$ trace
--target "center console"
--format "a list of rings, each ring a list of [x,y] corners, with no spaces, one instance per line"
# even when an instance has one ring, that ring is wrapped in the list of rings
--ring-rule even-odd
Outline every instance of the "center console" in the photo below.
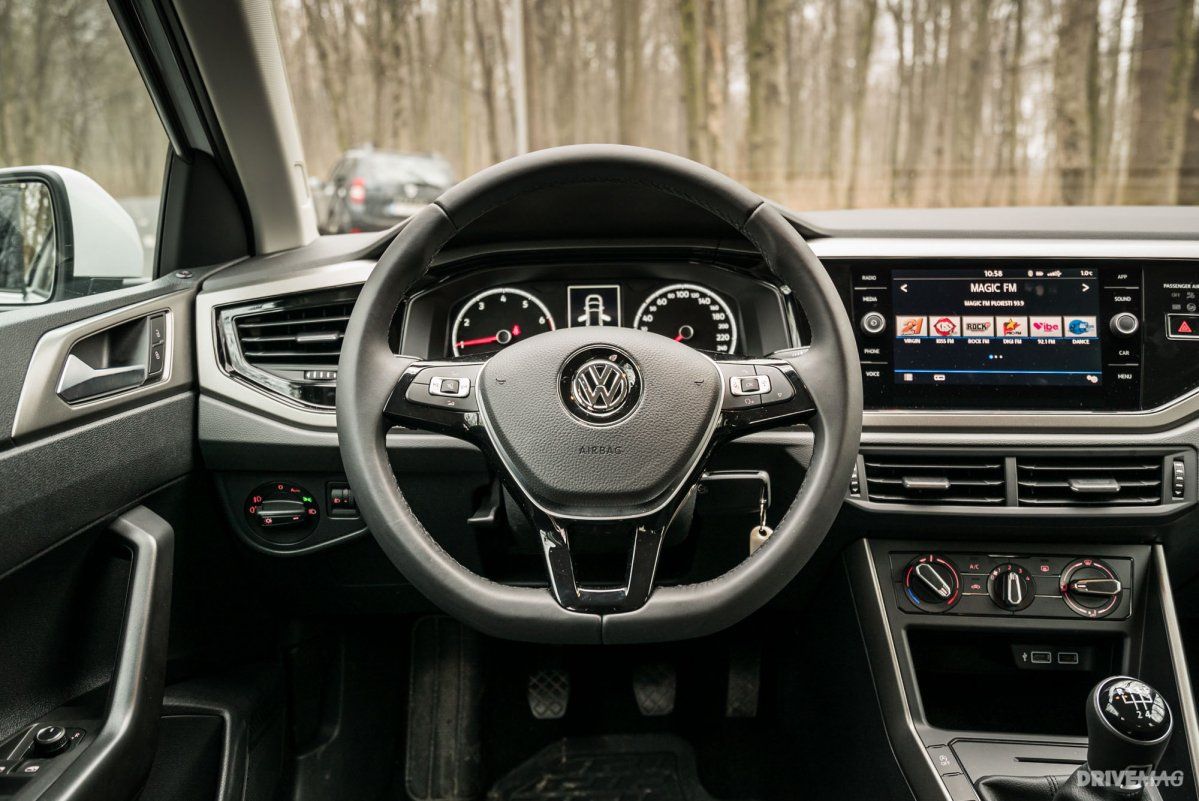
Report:
[[[869,410],[1003,410],[1139,412],[1164,406],[1199,388],[1199,264],[1173,261],[1117,262],[1068,259],[975,260],[893,260],[853,263],[835,274],[855,325],[863,374],[865,407]]]
[[[1155,788],[1162,799],[1194,799],[1194,710],[1160,545],[1071,545],[863,540],[850,550],[849,563],[856,601],[891,744],[918,799],[965,801],[994,797],[980,791],[990,776],[1013,780],[1072,776],[1088,758],[1088,699],[1096,686],[1113,676],[1133,676],[1157,688],[1181,721],[1157,769],[1173,783]]]

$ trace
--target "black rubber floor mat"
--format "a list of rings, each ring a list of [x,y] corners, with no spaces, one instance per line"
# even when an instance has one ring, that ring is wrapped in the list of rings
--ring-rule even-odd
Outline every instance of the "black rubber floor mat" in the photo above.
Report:
[[[699,783],[694,754],[690,746],[680,738],[669,735],[633,735],[566,739],[544,749],[496,783],[487,796],[490,801],[714,801]]]

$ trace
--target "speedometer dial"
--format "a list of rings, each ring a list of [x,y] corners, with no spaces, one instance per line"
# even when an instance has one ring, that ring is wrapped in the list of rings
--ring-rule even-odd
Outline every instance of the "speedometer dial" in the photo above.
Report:
[[[509,287],[500,287],[483,292],[470,299],[457,314],[452,329],[452,348],[454,356],[473,356],[494,353],[511,343],[555,328],[555,321],[546,306],[535,296],[525,291]]]
[[[635,328],[660,334],[702,350],[725,354],[735,353],[737,342],[737,328],[729,306],[712,291],[694,284],[675,284],[663,288],[651,295],[639,308],[634,321]]]

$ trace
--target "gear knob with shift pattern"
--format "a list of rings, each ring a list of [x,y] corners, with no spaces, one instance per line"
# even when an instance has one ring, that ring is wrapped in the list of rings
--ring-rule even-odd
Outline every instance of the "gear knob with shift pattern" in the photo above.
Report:
[[[1087,698],[1086,717],[1088,733],[1087,762],[1068,777],[1045,776],[1036,778],[1001,776],[984,777],[977,785],[981,801],[1156,801],[1161,797],[1155,788],[1144,783],[1145,776],[1154,772],[1168,745],[1173,727],[1172,713],[1163,696],[1145,682],[1126,676],[1116,676],[1099,681]]]
[[[1172,733],[1173,723],[1171,711],[1161,694],[1144,682],[1127,676],[1118,676],[1103,680],[1095,687],[1088,701],[1087,712],[1088,743],[1087,764],[1091,772],[1153,771],[1163,755]]]

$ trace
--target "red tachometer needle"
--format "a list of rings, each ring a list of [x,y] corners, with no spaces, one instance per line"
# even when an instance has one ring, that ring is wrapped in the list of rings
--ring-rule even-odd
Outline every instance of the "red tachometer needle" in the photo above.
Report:
[[[522,327],[518,324],[512,327],[510,334],[506,329],[502,330],[491,336],[461,341],[457,342],[457,347],[461,348],[496,343],[506,345],[514,337],[520,336]]]
[[[498,339],[498,335],[492,335],[492,336],[460,341],[457,343],[459,347],[468,347],[487,344],[496,342]]]
[[[682,332],[674,337],[674,341],[678,342],[682,342],[684,339]]]

